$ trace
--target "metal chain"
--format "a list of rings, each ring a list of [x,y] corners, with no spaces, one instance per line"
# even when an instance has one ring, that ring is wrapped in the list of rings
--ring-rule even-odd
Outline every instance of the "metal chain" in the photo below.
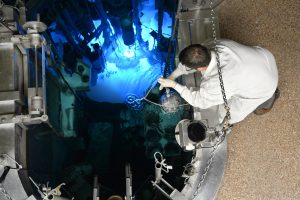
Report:
[[[220,62],[219,49],[218,51],[217,42],[216,29],[215,20],[216,16],[215,12],[213,8],[213,0],[210,0],[209,5],[211,12],[210,14],[211,16],[212,29],[214,42],[214,49],[216,56],[217,65],[220,84],[222,94],[224,103],[224,107],[226,111],[226,114],[224,120],[223,126],[221,131],[221,134],[216,137],[216,142],[213,146],[208,159],[202,175],[198,184],[195,192],[193,195],[192,199],[196,199],[195,198],[198,194],[205,180],[211,166],[212,165],[215,154],[216,151],[219,146],[224,140],[226,136],[227,131],[229,130],[231,126],[229,122],[230,118],[231,120],[230,110],[227,99],[225,91],[222,73]]]
[[[211,151],[205,167],[202,175],[196,189],[195,193],[193,195],[192,199],[196,199],[195,198],[198,194],[206,177],[214,158],[215,154],[216,151],[220,143],[221,144],[225,138],[225,132],[221,132],[223,133],[218,137],[217,138],[216,144],[211,148],[213,148],[212,151]]]
[[[224,103],[224,107],[226,111],[226,114],[224,120],[224,125],[223,125],[225,129],[229,128],[230,126],[229,120],[231,119],[230,110],[227,99],[225,91],[223,79],[221,67],[220,62],[219,51],[217,45],[216,27],[215,22],[216,15],[214,10],[213,7],[213,0],[210,0],[209,5],[209,6],[211,10],[211,14],[210,12],[211,18],[212,28],[214,43],[214,50],[216,54],[216,58],[218,71],[219,78],[221,90],[223,98]]]
[[[14,200],[12,198],[5,189],[1,183],[0,184],[0,192],[5,196],[7,200]]]

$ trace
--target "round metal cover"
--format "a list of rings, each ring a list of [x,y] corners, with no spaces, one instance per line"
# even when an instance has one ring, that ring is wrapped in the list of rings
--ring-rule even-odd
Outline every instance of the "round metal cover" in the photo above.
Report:
[[[27,33],[33,33],[42,32],[46,30],[47,29],[47,25],[42,22],[38,21],[28,21],[30,22],[26,22],[23,26],[23,29],[27,31]]]

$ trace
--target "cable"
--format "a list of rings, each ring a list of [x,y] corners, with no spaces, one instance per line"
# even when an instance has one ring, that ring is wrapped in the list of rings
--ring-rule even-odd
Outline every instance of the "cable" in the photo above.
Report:
[[[20,9],[14,6],[9,5],[5,5],[5,6],[10,7],[18,11],[19,13],[20,11],[18,10]]]
[[[77,100],[79,100],[79,104],[80,102],[82,105],[83,100],[78,96],[74,90],[69,84],[67,80],[65,78],[58,66],[57,67],[55,63],[54,68],[58,73],[60,77],[61,77],[63,81],[67,86],[70,90]]]
[[[10,26],[8,26],[4,23],[0,21],[0,24],[12,32],[15,32],[10,28],[8,27]],[[1,19],[0,18],[0,20],[1,20]]]
[[[22,165],[20,164],[13,158],[7,154],[3,153],[4,154],[0,154],[0,159],[1,157],[5,158],[5,156],[12,160],[17,166],[16,168],[10,167],[12,169],[18,169],[18,170],[22,169]],[[1,161],[0,164],[0,165],[7,167],[8,166],[6,166],[2,164],[1,163],[4,161]]]
[[[2,0],[0,0],[0,8],[5,7],[3,6],[10,7],[17,10],[19,13],[19,8],[18,8],[15,6],[10,5],[6,5]],[[17,2],[16,1],[16,3],[17,3]]]
[[[150,92],[155,86],[153,83],[150,88],[147,92],[145,96],[141,98],[137,99],[134,100],[134,102],[140,101],[144,100],[154,105],[161,107],[163,107],[163,105],[159,103],[154,102],[148,99],[147,100],[147,96],[148,96]],[[190,105],[188,104],[181,104],[176,107],[180,107]]]
[[[145,98],[143,99],[148,102],[157,106],[163,107],[161,104],[153,102]]]
[[[152,31],[158,32],[157,31],[157,30],[147,26],[143,24],[140,26],[144,26],[143,27]],[[162,33],[163,36],[170,37],[171,35],[166,33]]]

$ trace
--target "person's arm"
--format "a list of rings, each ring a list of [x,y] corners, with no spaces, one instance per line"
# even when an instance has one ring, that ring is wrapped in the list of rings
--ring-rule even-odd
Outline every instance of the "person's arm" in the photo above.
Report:
[[[221,92],[213,92],[206,90],[208,89],[200,88],[199,90],[195,91],[193,91],[189,89],[185,86],[181,85],[177,83],[174,87],[175,90],[179,93],[181,97],[187,101],[188,103],[194,107],[199,107],[197,108],[205,109],[215,105],[218,105],[223,104],[223,98]]]
[[[176,85],[177,84],[176,81],[172,80],[169,78],[159,78],[158,81],[159,85],[160,83],[159,90],[162,90],[164,88],[174,88]]]
[[[209,91],[200,88],[200,90],[194,91],[190,90],[185,86],[179,84],[172,80],[168,79],[161,78],[157,81],[161,84],[160,86],[160,90],[163,88],[173,88],[179,93],[182,98],[186,100],[189,104],[195,107],[200,107],[198,108],[205,109],[211,107],[211,106],[223,104],[223,98],[221,93],[219,92],[215,92],[209,93]]]
[[[192,70],[187,71],[186,67],[180,63],[179,63],[177,67],[170,75],[171,76],[166,77],[169,79],[174,80],[180,76],[186,74],[193,73],[197,70],[192,69]]]
[[[183,71],[178,67],[166,78],[173,80],[173,81],[177,79],[175,78],[177,78],[185,73],[181,72]]]
[[[177,74],[173,72],[176,72],[174,71],[173,71],[170,76],[166,77],[169,79],[175,81],[177,77],[181,76]]]
[[[164,88],[174,88],[176,84],[175,79],[182,75],[196,72],[196,70],[194,69],[187,70],[187,68],[183,65],[180,63],[179,63],[177,68],[171,73],[171,75],[166,78],[161,78],[157,81],[162,85],[160,85],[159,90],[162,90]]]

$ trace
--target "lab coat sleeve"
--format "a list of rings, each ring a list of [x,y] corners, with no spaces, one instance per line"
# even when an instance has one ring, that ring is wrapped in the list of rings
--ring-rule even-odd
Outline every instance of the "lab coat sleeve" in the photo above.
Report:
[[[180,76],[186,74],[193,73],[197,70],[193,70],[187,71],[185,67],[185,66],[180,63],[179,63],[177,67],[171,74],[169,77],[173,77],[171,78],[175,79]]]
[[[173,81],[174,80],[178,77],[184,74],[180,69],[176,68],[171,74],[169,77],[172,77]]]
[[[193,91],[189,89],[185,86],[183,86],[177,83],[175,87],[174,88],[180,95],[183,99],[184,99],[191,105],[202,109],[206,109],[212,106],[223,104],[223,98],[221,93],[208,93],[208,91],[200,88],[200,90]]]

